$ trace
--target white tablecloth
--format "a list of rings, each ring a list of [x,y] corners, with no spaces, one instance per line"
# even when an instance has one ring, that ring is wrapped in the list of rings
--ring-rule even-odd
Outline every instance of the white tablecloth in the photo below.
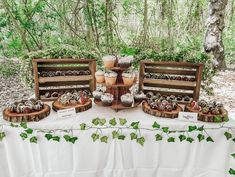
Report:
[[[47,141],[40,132],[37,134],[38,140],[37,144],[31,143],[22,140],[19,135],[22,129],[15,129],[8,127],[4,127],[7,137],[0,144],[0,177],[225,177],[229,176],[228,171],[230,167],[235,167],[235,161],[229,155],[235,151],[235,143],[226,140],[224,136],[224,130],[219,130],[208,132],[214,139],[214,143],[193,141],[193,143],[176,141],[175,143],[170,143],[165,140],[156,142],[154,136],[155,132],[141,130],[141,134],[145,137],[146,141],[143,147],[138,144],[134,141],[131,141],[129,136],[123,141],[109,139],[107,144],[99,142],[92,142],[91,135],[96,130],[80,131],[76,131],[73,133],[79,137],[78,141],[74,144],[63,141],[59,142]],[[110,119],[114,117],[119,118],[126,118],[128,122],[136,121],[140,121],[140,126],[150,128],[155,120],[162,126],[167,126],[171,129],[187,129],[188,125],[196,124],[198,126],[205,124],[205,127],[219,127],[220,124],[191,123],[182,121],[175,119],[174,120],[158,118],[152,116],[144,113],[140,107],[135,109],[116,112],[108,108],[100,107],[93,105],[93,108],[83,113],[78,113],[76,118],[62,119],[58,119],[55,112],[53,110],[50,116],[36,123],[30,123],[30,127],[53,128],[63,128],[80,127],[79,124],[85,122],[90,125],[92,119],[98,116],[102,118]],[[111,129],[103,130],[103,134],[111,136]],[[234,121],[230,121],[225,125],[235,127]],[[129,130],[123,130],[123,133],[129,135]],[[8,123],[1,118],[0,123]]]

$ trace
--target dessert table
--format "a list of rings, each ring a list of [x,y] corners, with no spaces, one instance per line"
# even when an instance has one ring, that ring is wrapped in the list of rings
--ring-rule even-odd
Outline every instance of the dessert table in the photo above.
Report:
[[[19,135],[23,130],[19,127],[13,128],[0,116],[0,122],[2,129],[6,132],[6,136],[0,144],[0,176],[3,177],[226,177],[230,176],[228,172],[230,168],[235,168],[235,160],[230,156],[235,150],[235,142],[227,140],[224,134],[227,130],[234,136],[235,121],[231,120],[226,123],[219,123],[187,122],[176,119],[168,119],[158,118],[147,114],[142,111],[141,106],[131,109],[116,112],[114,110],[92,104],[93,107],[87,111],[79,113],[74,118],[59,119],[54,111],[51,111],[50,116],[38,122],[28,123],[28,126],[35,129],[66,130],[74,130],[68,133],[79,138],[74,144],[67,142],[61,138],[61,142],[53,141],[48,141],[44,136],[43,132],[33,132],[37,137],[37,143],[31,143],[27,140],[22,140]],[[146,139],[143,146],[130,139],[130,135],[133,131],[132,129],[121,127],[117,125],[99,129],[92,128],[92,121],[95,117],[105,118],[108,124],[109,120],[115,118],[125,118],[128,125],[133,122],[139,122],[138,127],[135,131]],[[188,126],[194,126],[201,127],[204,125],[204,129],[208,128],[204,135],[212,137],[214,142],[201,141],[197,141],[198,131],[185,132],[195,139],[193,142],[185,141],[180,142],[177,138],[181,130],[188,130]],[[153,130],[152,124],[156,121],[161,127],[167,127],[172,130],[173,135],[162,132],[163,139],[157,142],[155,136],[157,132]],[[91,135],[97,131],[101,134],[106,135],[108,138],[107,144],[98,140],[93,142]],[[123,135],[126,135],[125,140],[117,139],[112,139],[112,132],[115,127],[120,130]],[[91,126],[91,128],[86,130],[76,130],[82,123]],[[51,132],[63,137],[64,131]],[[175,142],[167,141],[169,136],[175,137]]]

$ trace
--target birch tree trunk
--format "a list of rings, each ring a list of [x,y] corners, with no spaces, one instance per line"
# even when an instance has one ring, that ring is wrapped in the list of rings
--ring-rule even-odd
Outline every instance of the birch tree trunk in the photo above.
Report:
[[[224,69],[226,68],[224,52],[224,47],[222,39],[222,33],[225,26],[224,20],[225,18],[225,9],[228,2],[228,0],[209,0],[209,15],[208,19],[207,28],[205,36],[204,48],[207,53],[212,53],[213,55],[213,64],[214,68],[219,69]]]

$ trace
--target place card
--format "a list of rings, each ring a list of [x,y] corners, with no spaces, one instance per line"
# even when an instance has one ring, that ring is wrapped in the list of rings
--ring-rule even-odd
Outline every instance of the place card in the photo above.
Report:
[[[193,122],[197,122],[198,120],[198,113],[186,112],[179,112],[179,117],[178,115],[179,120],[188,121]]]
[[[68,109],[58,110],[57,113],[57,115],[59,119],[70,118],[75,118],[76,116],[76,109],[74,108],[70,108]]]

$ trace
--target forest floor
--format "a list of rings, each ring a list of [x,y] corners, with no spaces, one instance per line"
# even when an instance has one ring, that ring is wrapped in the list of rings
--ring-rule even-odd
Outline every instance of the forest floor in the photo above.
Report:
[[[209,96],[207,91],[202,89],[200,98],[208,100],[215,100],[223,103],[228,111],[235,115],[235,70],[225,70],[227,71],[223,71],[219,72],[213,77],[209,87],[211,87],[213,91],[213,94]],[[21,82],[20,81],[19,75],[14,76],[10,77],[7,78],[0,75],[0,111],[8,104],[16,100],[22,99],[26,99],[34,94],[33,90],[31,89],[25,88]]]

